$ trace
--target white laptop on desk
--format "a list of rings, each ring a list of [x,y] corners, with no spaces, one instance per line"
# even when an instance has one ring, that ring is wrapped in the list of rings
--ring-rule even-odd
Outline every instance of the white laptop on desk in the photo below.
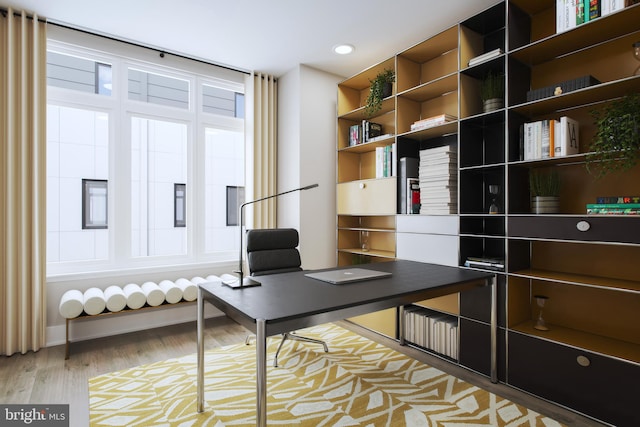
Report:
[[[350,268],[346,269],[332,270],[305,274],[305,276],[333,284],[342,284],[387,277],[391,276],[393,273],[361,268]]]

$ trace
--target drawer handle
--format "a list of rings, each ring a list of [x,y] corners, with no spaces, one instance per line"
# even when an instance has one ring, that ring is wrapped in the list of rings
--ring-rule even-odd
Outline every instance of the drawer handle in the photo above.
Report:
[[[581,366],[586,367],[590,366],[590,359],[585,356],[581,355],[577,357],[577,363]]]
[[[364,189],[366,186],[366,184],[364,183],[360,183],[359,186],[360,189]]]
[[[576,224],[576,226],[579,231],[584,232],[588,231],[590,229],[590,225],[589,222],[582,220]]]

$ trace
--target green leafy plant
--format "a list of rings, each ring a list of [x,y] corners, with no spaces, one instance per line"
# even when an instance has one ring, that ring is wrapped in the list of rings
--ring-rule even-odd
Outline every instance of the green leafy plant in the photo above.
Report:
[[[392,93],[385,93],[385,85],[387,87],[395,81],[395,72],[390,69],[386,69],[381,72],[372,80],[370,80],[370,91],[366,100],[365,110],[368,116],[371,117],[381,109],[383,99]]]
[[[504,99],[504,76],[499,74],[494,73],[493,71],[489,71],[482,81],[481,83],[480,94],[482,101],[485,101],[491,99]]]
[[[529,180],[531,196],[534,197],[558,197],[560,190],[560,180],[557,171],[553,170],[536,170],[532,169],[529,173]]]
[[[586,168],[597,180],[611,173],[627,171],[635,166],[640,159],[640,95],[636,94],[627,95],[614,101],[600,109],[592,111],[596,132],[590,146],[590,151],[586,157]]]

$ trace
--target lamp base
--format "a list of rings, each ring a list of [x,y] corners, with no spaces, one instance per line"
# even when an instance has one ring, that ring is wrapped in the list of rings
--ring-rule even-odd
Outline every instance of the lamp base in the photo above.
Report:
[[[241,283],[239,279],[232,281],[227,282],[223,281],[222,284],[229,287],[233,289],[240,289],[252,287],[261,286],[261,283],[249,277],[245,277],[242,281]]]

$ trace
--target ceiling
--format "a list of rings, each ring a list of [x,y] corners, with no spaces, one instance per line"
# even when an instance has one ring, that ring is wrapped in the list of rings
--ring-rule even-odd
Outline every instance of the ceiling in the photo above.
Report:
[[[0,6],[33,13],[52,22],[183,55],[247,71],[255,71],[280,76],[302,64],[344,77],[348,77],[405,49],[495,4],[497,0],[252,0],[51,0],[0,0]],[[353,44],[355,52],[345,57],[332,52],[333,46],[344,43]]]

